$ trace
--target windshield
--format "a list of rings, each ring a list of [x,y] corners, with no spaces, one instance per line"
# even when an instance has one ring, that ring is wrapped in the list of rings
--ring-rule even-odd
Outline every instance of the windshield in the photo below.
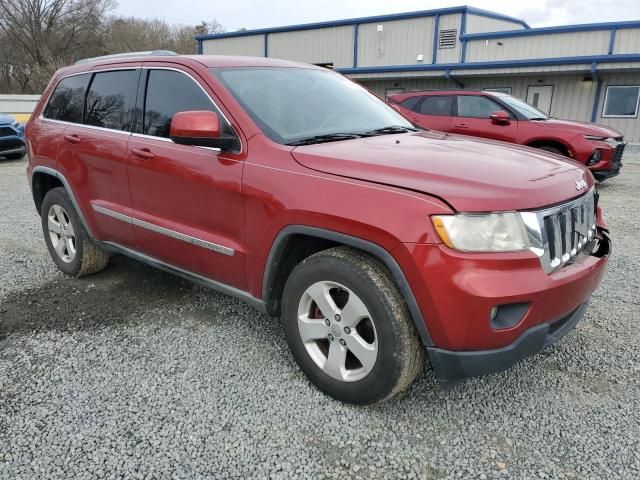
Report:
[[[249,68],[217,68],[211,69],[266,135],[274,141],[283,144],[295,144],[306,140],[331,141],[349,139],[373,134],[400,133],[413,129],[409,122],[380,99],[362,87],[334,72],[327,70],[296,68],[253,67]]]
[[[549,116],[540,110],[522,100],[507,94],[497,94],[496,96],[503,102],[526,118],[530,120],[545,120],[549,118]]]

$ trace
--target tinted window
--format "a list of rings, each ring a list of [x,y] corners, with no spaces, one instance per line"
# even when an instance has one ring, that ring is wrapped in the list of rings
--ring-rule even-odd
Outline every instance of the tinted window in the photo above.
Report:
[[[489,119],[491,113],[500,110],[505,110],[500,105],[486,97],[480,96],[458,96],[458,117],[484,118]]]
[[[82,119],[85,93],[91,74],[83,74],[69,77],[62,79],[53,92],[45,109],[43,115],[46,118],[77,123],[81,123]]]
[[[171,120],[174,114],[182,111],[205,110],[213,111],[219,115],[220,113],[203,90],[191,78],[179,72],[166,70],[150,70],[148,78],[143,127],[143,134],[162,137],[169,137]],[[228,124],[220,116],[222,131],[226,134],[233,134]]]
[[[417,96],[413,96],[415,97],[410,97],[406,99],[401,102],[399,102],[399,105],[407,109],[411,110],[415,110],[415,108],[421,97]]]
[[[449,96],[426,96],[421,104],[419,113],[426,115],[445,116],[450,116],[452,113],[453,97]]]
[[[139,70],[125,70],[109,72],[96,73],[92,81],[87,95],[84,122],[88,125],[127,131],[131,130],[132,112],[134,107],[139,75]]]
[[[640,93],[640,87],[636,86],[611,86],[607,88],[603,116],[608,117],[613,117],[617,116],[626,117],[634,117],[637,115],[638,105],[638,101]]]

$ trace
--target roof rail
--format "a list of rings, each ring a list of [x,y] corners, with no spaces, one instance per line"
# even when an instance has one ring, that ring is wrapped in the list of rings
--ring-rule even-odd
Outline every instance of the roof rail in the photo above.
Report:
[[[178,55],[177,53],[172,51],[166,50],[155,50],[151,51],[130,52],[113,54],[101,56],[82,59],[75,62],[75,64],[82,64],[100,60],[114,59],[131,57],[148,56],[173,56]]]

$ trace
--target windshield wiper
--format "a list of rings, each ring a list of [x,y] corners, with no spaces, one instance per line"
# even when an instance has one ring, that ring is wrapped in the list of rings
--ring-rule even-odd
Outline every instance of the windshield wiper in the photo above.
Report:
[[[355,133],[331,133],[333,134],[318,135],[305,138],[295,141],[287,143],[287,145],[292,146],[310,145],[311,144],[324,143],[333,141],[346,140],[364,137],[369,135],[365,134]]]
[[[544,117],[535,117],[528,119],[532,121],[546,120],[551,117],[546,118]]]
[[[409,131],[417,131],[417,129],[411,127],[407,127],[398,125],[392,125],[368,131],[365,133],[371,135],[390,134],[401,133],[405,133]]]

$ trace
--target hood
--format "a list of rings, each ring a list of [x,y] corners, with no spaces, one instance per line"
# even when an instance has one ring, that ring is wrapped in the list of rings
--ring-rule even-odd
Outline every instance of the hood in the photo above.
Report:
[[[590,122],[583,122],[551,118],[543,121],[531,121],[541,128],[556,129],[560,128],[565,132],[572,132],[576,134],[589,135],[618,138],[619,137],[624,137],[622,133],[610,127]]]
[[[15,120],[12,116],[5,114],[0,113],[0,124],[11,124]]]
[[[295,159],[305,167],[326,173],[414,190],[442,198],[458,211],[472,212],[534,209],[563,202],[583,194],[587,189],[577,190],[576,180],[585,179],[589,188],[594,184],[593,177],[578,163],[540,150],[503,143],[430,131],[409,134],[387,135],[297,147],[292,152]]]

